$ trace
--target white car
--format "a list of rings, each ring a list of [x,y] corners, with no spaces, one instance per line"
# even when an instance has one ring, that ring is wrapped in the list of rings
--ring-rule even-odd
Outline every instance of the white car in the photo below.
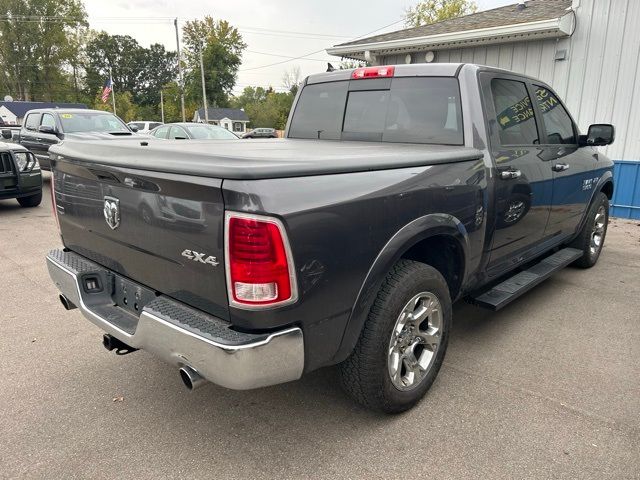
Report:
[[[163,124],[162,122],[150,121],[132,121],[127,124],[130,128],[133,127],[132,129],[137,129],[136,132],[139,133],[144,133],[144,134],[148,133],[155,128]]]

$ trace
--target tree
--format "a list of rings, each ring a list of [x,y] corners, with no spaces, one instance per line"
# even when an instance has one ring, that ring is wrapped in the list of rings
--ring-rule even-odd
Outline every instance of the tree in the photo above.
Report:
[[[81,0],[0,0],[0,78],[0,93],[10,94],[17,99],[26,100],[51,100],[63,95],[72,95],[73,89],[72,78],[67,69],[72,61],[78,54],[78,43],[70,40],[73,35],[87,25],[87,16]]]
[[[348,60],[342,60],[339,65],[338,69],[340,70],[351,69],[359,68],[367,66],[367,63],[362,61],[354,60],[346,59]]]
[[[279,129],[284,129],[286,125],[287,120],[295,95],[294,91],[276,93],[272,88],[266,89],[262,87],[246,87],[240,95],[231,100],[231,106],[235,108],[243,108],[250,120],[251,126],[255,128],[260,127],[265,127]]]
[[[110,35],[104,31],[100,32],[92,32],[89,40],[86,45],[85,50],[86,63],[85,64],[87,93],[94,94],[101,89],[111,73],[116,92],[134,92],[137,87],[142,76],[143,68],[141,62],[144,58],[143,49],[133,37],[126,35]]]
[[[228,105],[228,97],[235,84],[237,72],[240,65],[242,52],[247,47],[238,30],[225,21],[217,21],[207,15],[203,20],[187,21],[183,28],[183,40],[185,47],[185,59],[186,63],[185,88],[187,95],[194,100],[201,101],[202,91],[200,68],[200,55],[202,51],[205,76],[206,95],[209,103],[219,107]]]
[[[297,92],[302,81],[301,76],[301,72],[300,67],[296,65],[290,70],[286,71],[283,76],[282,83],[285,88],[295,96]]]
[[[119,117],[126,122],[137,120],[137,107],[133,102],[131,92],[121,92],[115,95],[116,101],[116,112]],[[94,100],[94,108],[100,110],[108,111],[112,112],[112,102],[111,98],[106,102],[102,102],[101,95],[97,94]]]
[[[475,1],[471,0],[421,0],[413,7],[409,7],[405,12],[405,26],[410,27],[416,27],[430,24],[444,20],[461,16],[476,12],[477,8]]]

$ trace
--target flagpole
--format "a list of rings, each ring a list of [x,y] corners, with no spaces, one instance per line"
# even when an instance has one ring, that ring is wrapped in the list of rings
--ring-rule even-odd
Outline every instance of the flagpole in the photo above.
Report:
[[[114,115],[117,115],[116,112],[115,92],[112,75],[112,70],[110,66],[109,72],[110,76],[111,90],[112,101],[113,107],[113,111]]]

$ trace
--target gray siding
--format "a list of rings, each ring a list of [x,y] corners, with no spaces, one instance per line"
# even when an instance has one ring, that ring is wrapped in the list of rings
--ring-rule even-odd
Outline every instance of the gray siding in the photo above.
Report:
[[[570,38],[511,43],[507,44],[436,51],[436,62],[459,62],[483,64],[503,68],[536,77],[550,84],[565,102],[583,132],[593,123],[613,123],[616,127],[616,142],[604,152],[613,159],[640,160],[640,0],[574,0],[574,9],[576,13],[576,30]],[[380,58],[382,64],[405,64],[405,54]],[[554,61],[556,50],[567,50],[567,59],[563,61]],[[424,52],[412,54],[412,62],[424,61]]]

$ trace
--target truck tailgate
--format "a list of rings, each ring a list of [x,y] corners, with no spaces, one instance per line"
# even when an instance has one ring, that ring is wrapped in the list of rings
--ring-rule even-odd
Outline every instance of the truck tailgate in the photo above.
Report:
[[[77,163],[69,161],[57,161],[53,172],[56,206],[62,236],[65,247],[147,287],[224,319],[228,319],[228,303],[225,282],[223,251],[223,227],[224,209],[220,179],[151,172],[119,167]]]

